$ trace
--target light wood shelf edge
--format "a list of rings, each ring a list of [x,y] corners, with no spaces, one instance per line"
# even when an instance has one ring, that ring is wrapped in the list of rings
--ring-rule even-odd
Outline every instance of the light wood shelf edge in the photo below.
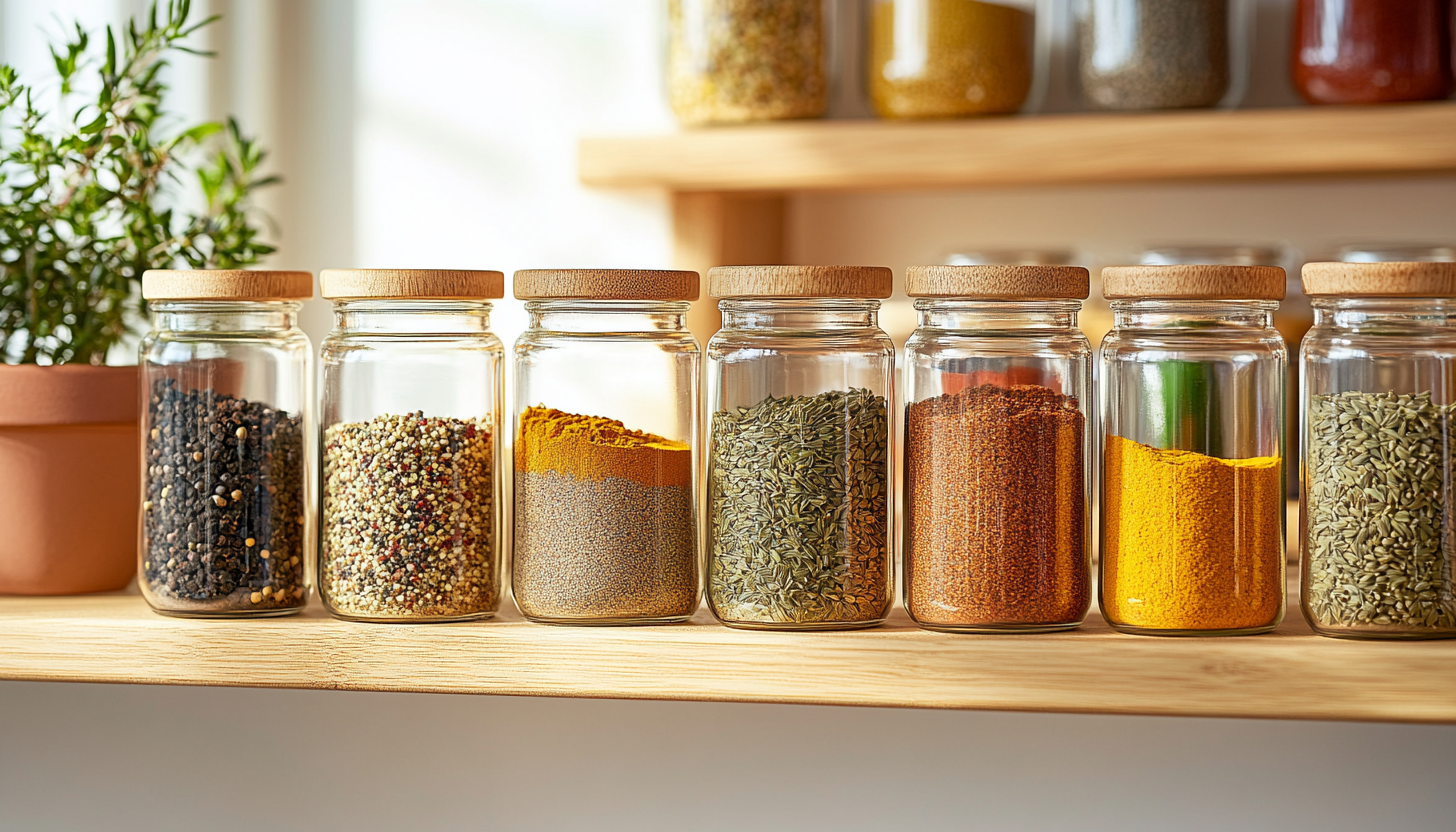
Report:
[[[640,628],[568,628],[528,624],[509,614],[495,621],[456,625],[368,625],[331,620],[315,606],[300,618],[251,621],[184,621],[154,615],[136,595],[46,599],[0,598],[0,678],[36,680],[820,704],[1095,713],[1456,723],[1456,642],[1378,643],[1329,640],[1311,635],[1293,607],[1287,623],[1268,636],[1218,639],[1160,639],[1116,635],[1095,617],[1077,633],[1030,636],[960,636],[920,631],[899,612],[883,629],[850,633],[736,632],[713,623],[704,611],[686,625]]]

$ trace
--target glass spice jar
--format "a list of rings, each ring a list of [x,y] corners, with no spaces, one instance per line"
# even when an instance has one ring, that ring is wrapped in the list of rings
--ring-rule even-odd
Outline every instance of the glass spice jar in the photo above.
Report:
[[[1090,108],[1102,110],[1138,110],[1237,106],[1247,84],[1252,15],[1243,0],[1080,0],[1076,29],[1077,77],[1083,100]]]
[[[515,344],[514,545],[511,588],[520,611],[532,621],[565,624],[657,624],[686,620],[700,603],[697,473],[701,350],[685,325],[690,302],[698,296],[699,274],[691,271],[605,270],[533,270],[516,272],[513,283],[515,297],[526,301],[531,325]]]
[[[1090,533],[1092,436],[1087,424],[1092,382],[1091,347],[1075,320],[1090,283],[1086,268],[1067,266],[921,266],[908,269],[907,290],[920,313],[920,326],[905,345],[906,371],[904,557],[906,610],[924,628],[957,632],[1042,632],[1077,628],[1082,623],[1091,603]]]
[[[297,323],[301,302],[312,296],[313,278],[309,272],[223,270],[207,271],[150,270],[143,274],[143,297],[148,301],[153,326],[139,350],[142,410],[142,492],[138,584],[147,603],[159,613],[192,617],[253,617],[295,614],[307,603],[307,569],[314,545],[311,532],[312,436],[312,347]]]
[[[1391,262],[1387,263],[1309,263],[1303,269],[1304,290],[1314,298],[1316,323],[1301,344],[1302,392],[1301,606],[1315,632],[1334,637],[1405,639],[1456,637],[1456,530],[1452,523],[1456,494],[1452,480],[1453,425],[1456,421],[1456,263]]]
[[[1301,96],[1311,104],[1362,104],[1446,99],[1453,90],[1451,0],[1299,0],[1295,14],[1291,63],[1293,81]]]
[[[868,87],[875,111],[883,118],[939,118],[1016,112],[1023,107],[1032,89],[1036,65],[1034,40],[1035,16],[1032,2],[984,2],[980,0],[874,0],[870,13],[867,63]]]
[[[670,106],[681,123],[689,125],[822,117],[827,110],[829,97],[827,0],[668,0],[669,48],[667,70]]]
[[[894,511],[889,423],[893,394],[894,346],[877,324],[879,301],[891,293],[892,273],[880,267],[739,266],[711,269],[708,294],[722,298],[723,327],[708,343],[709,432],[707,597],[714,616],[731,627],[775,629],[848,629],[875,626],[884,621],[891,603],[892,567],[889,530]]]
[[[322,498],[319,584],[327,609],[337,617],[361,621],[406,622],[457,621],[491,616],[498,610],[500,594],[500,442],[504,349],[489,327],[490,300],[503,297],[504,275],[495,271],[413,270],[324,270],[321,275],[322,295],[334,302],[335,327],[323,343]]]
[[[1103,434],[1101,492],[1100,603],[1104,619],[1119,631],[1151,635],[1237,635],[1270,631],[1282,621],[1285,599],[1284,398],[1287,356],[1284,340],[1271,321],[1285,288],[1285,271],[1274,266],[1108,266],[1102,274],[1105,296],[1112,300],[1116,327],[1101,343]]]

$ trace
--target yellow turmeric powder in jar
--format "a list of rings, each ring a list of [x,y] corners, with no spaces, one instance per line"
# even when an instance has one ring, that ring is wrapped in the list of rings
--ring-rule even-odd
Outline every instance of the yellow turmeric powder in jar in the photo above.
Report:
[[[877,114],[884,118],[941,118],[1015,112],[1023,106],[1032,87],[1034,15],[1008,3],[977,0],[877,0],[870,15],[867,64],[870,97]]]
[[[1282,619],[1285,590],[1283,539],[1283,488],[1279,456],[1227,460],[1187,451],[1158,449],[1116,436],[1108,436],[1105,452],[1101,570],[1101,608],[1106,621],[1117,629],[1135,632],[1235,633],[1271,630]]]

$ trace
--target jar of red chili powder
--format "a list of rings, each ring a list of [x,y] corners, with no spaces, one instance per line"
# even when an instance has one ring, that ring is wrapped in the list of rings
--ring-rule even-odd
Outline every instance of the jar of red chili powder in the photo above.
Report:
[[[1077,628],[1083,621],[1091,602],[1089,523],[1092,449],[1088,418],[1092,381],[1091,347],[1077,326],[1077,315],[1090,287],[1088,270],[1073,266],[919,266],[908,270],[907,289],[919,313],[919,327],[906,344],[905,607],[916,622],[929,629],[962,632],[1039,632]]]
[[[1291,60],[1294,83],[1304,98],[1314,104],[1354,104],[1445,99],[1453,92],[1450,16],[1451,0],[1298,0]]]

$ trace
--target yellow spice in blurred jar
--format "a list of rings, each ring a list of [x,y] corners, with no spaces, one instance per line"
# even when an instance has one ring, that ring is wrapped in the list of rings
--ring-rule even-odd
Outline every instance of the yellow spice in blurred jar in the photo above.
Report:
[[[1024,104],[1032,83],[1033,14],[1012,6],[975,0],[878,0],[873,7],[868,67],[870,96],[877,113],[884,118],[932,118],[1017,112]]]

